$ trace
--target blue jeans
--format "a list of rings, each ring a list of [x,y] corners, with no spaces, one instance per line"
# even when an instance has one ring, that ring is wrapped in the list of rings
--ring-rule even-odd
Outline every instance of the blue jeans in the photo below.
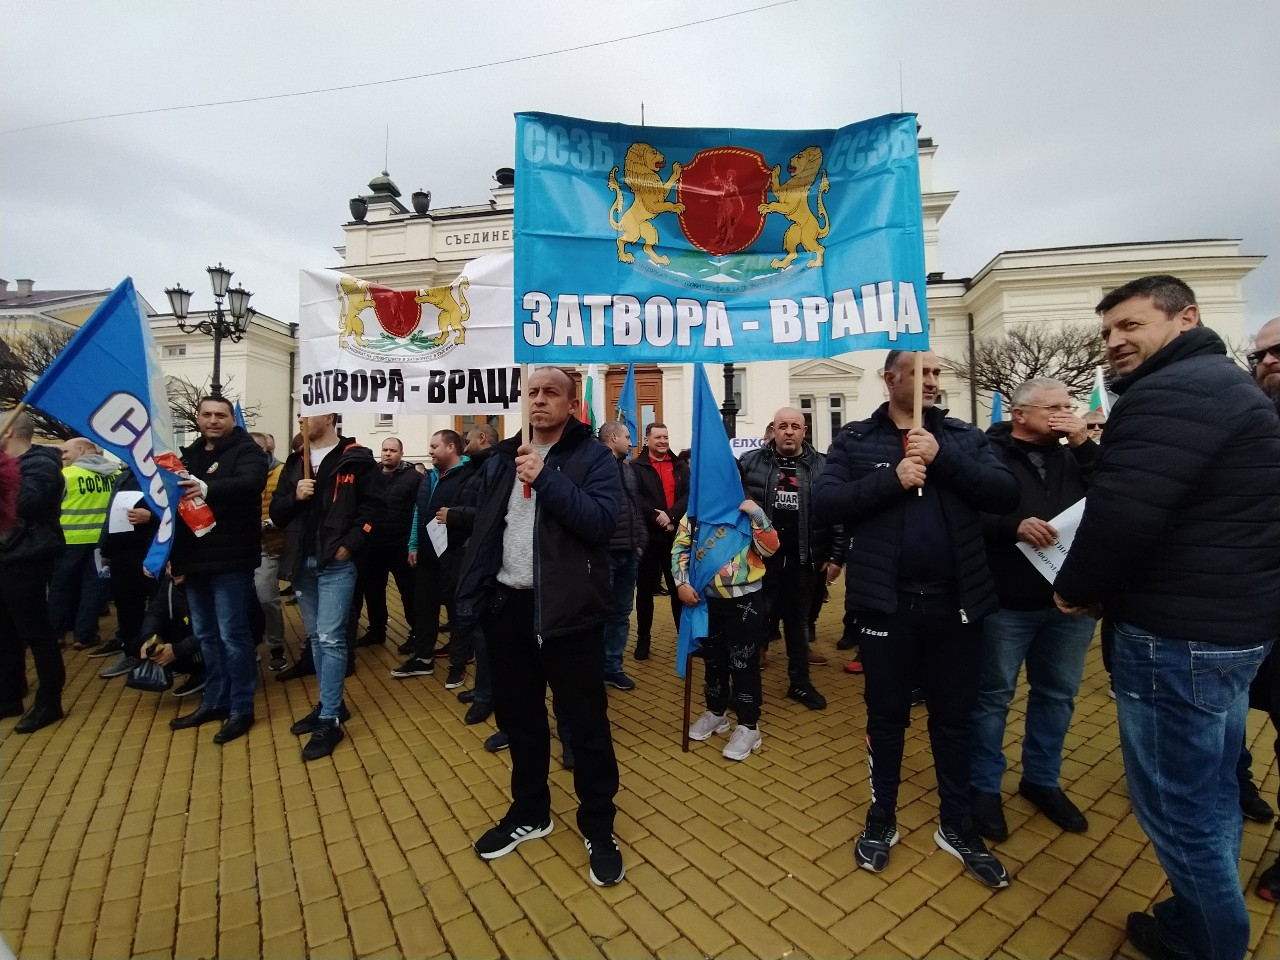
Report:
[[[1116,622],[1113,673],[1122,751],[1131,804],[1138,822],[1151,840],[1174,894],[1153,908],[1160,937],[1168,948],[1204,960],[1239,960],[1246,955],[1250,925],[1237,870],[1242,830],[1236,767],[1244,730],[1249,686],[1271,643],[1239,648],[1159,637],[1129,623]]]
[[[191,574],[186,577],[186,593],[193,634],[199,641],[206,674],[202,705],[213,708],[229,709],[231,713],[253,715],[258,675],[255,651],[249,623],[249,604],[255,600],[252,569],[212,574]]]
[[[355,562],[330,560],[323,568],[318,568],[316,557],[307,557],[303,572],[292,581],[318,676],[320,703],[320,718],[337,720],[342,702],[344,682],[347,666],[347,627],[349,610],[357,579],[357,570]]]
[[[623,673],[623,656],[627,642],[640,559],[633,550],[609,551],[609,573],[614,602],[613,616],[607,621],[604,628],[605,674]]]
[[[1023,779],[1035,785],[1058,788],[1063,745],[1072,716],[1086,655],[1096,623],[1092,618],[1066,616],[1055,608],[1025,611],[1001,609],[983,620],[983,643],[977,703],[971,719],[971,789],[982,793],[999,794],[1006,761],[1002,748],[1009,705],[1013,699],[1020,670],[1025,661],[1029,687],[1022,752]]]

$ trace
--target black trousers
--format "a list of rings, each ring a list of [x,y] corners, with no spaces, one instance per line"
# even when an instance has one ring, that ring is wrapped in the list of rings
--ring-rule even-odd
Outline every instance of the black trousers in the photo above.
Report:
[[[38,706],[60,707],[65,678],[65,670],[47,607],[46,595],[53,567],[53,560],[0,564],[0,704],[10,706],[22,703],[26,669],[25,650],[31,650],[38,681],[35,702]]]
[[[143,569],[144,553],[121,552],[119,556],[112,556],[111,564],[110,592],[116,607],[117,621],[117,635],[126,654],[138,657],[143,639],[140,633],[147,607],[159,584],[155,579],[146,575]]]
[[[414,569],[408,565],[407,545],[397,544],[375,544],[367,553],[362,563],[356,593],[357,603],[363,600],[367,614],[370,634],[385,640],[389,617],[387,603],[387,590],[389,578],[394,580],[400,597],[405,617],[412,628],[414,621],[414,610],[415,582]],[[354,639],[355,634],[351,634],[349,639]]]
[[[702,643],[705,673],[704,693],[708,711],[723,715],[731,705],[740,724],[754,726],[758,724],[761,711],[762,691],[759,657],[766,633],[761,591],[735,598],[708,597],[708,636]]]
[[[958,601],[952,596],[924,596],[899,593],[897,612],[890,614],[861,611],[858,615],[858,634],[864,667],[868,749],[871,769],[872,806],[879,816],[895,819],[906,728],[909,724],[912,688],[923,687],[928,713],[928,728],[939,792],[941,821],[945,828],[967,833],[971,830],[969,806],[971,715],[976,702],[981,655],[981,621],[961,622]]]
[[[444,606],[450,624],[455,620],[454,603],[456,592],[456,563],[447,555],[441,559],[420,551],[415,572],[414,592],[415,614],[412,622],[415,633],[415,655],[423,659],[433,657],[439,635],[439,607]]]
[[[512,761],[512,803],[506,818],[518,824],[542,823],[550,814],[551,797],[548,785],[551,740],[545,696],[550,687],[555,713],[567,728],[576,762],[572,773],[579,802],[577,821],[581,833],[590,840],[612,835],[619,778],[608,716],[608,700],[604,684],[603,625],[540,642],[534,633],[534,590],[512,590],[502,586],[480,623],[488,645],[497,727],[508,734]]]
[[[678,597],[671,566],[674,535],[664,535],[660,537],[653,535],[640,560],[637,576],[636,598],[637,646],[646,646],[650,643],[654,610],[654,598],[661,582],[665,581],[674,624],[678,632],[682,605]]]
[[[781,621],[783,629],[788,662],[788,675],[791,686],[806,686],[810,683],[809,646],[813,638],[812,627],[815,584],[820,576],[812,565],[801,563],[795,555],[775,554],[765,560],[766,574],[763,582],[764,604],[771,621]]]

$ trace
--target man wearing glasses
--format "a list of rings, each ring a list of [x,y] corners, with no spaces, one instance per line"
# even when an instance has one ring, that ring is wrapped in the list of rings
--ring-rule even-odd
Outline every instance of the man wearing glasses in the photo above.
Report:
[[[976,829],[988,840],[1003,841],[1009,835],[1002,808],[1001,779],[1006,767],[1003,744],[1008,711],[1024,661],[1030,688],[1021,750],[1022,776],[1018,791],[1063,831],[1085,832],[1088,821],[1059,785],[1063,748],[1095,623],[1092,618],[1068,616],[1054,606],[1052,586],[1021,552],[1019,542],[1046,549],[1059,537],[1050,520],[1085,496],[1088,475],[1099,446],[1089,438],[1085,420],[1078,417],[1064,383],[1040,377],[1019,385],[1011,394],[1012,421],[993,424],[986,433],[993,450],[1019,481],[1020,499],[1016,510],[1002,515],[982,514],[987,557],[996,583],[1000,609],[983,619],[983,643],[978,695],[972,721],[971,772],[971,812]]]

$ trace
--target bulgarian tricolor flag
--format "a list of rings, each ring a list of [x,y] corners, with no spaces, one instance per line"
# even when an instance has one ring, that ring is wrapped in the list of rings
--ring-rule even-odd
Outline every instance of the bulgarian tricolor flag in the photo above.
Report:
[[[589,425],[594,434],[605,421],[605,390],[604,383],[599,373],[598,364],[589,364],[588,371],[583,382],[582,406],[579,417],[581,421]]]
[[[1089,404],[1089,412],[1101,410],[1105,416],[1110,416],[1111,404],[1111,399],[1106,387],[1102,366],[1096,366],[1095,371],[1095,381]]]

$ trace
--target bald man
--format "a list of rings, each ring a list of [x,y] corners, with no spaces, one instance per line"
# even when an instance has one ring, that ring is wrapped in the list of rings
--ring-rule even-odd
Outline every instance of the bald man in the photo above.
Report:
[[[95,555],[108,512],[120,464],[106,458],[93,442],[85,438],[72,438],[61,445],[64,486],[60,520],[67,546],[55,563],[49,589],[49,609],[56,635],[61,643],[68,632],[73,632],[73,647],[79,651],[98,645],[98,616],[108,596],[109,582],[100,577]]]
[[[813,633],[810,615],[814,594],[838,576],[843,564],[843,541],[838,525],[819,523],[814,518],[812,489],[827,459],[806,440],[807,426],[802,413],[794,407],[782,407],[772,418],[773,435],[763,446],[744,455],[738,463],[747,497],[760,504],[781,538],[779,549],[767,559],[763,598],[770,615],[781,619],[785,633],[789,680],[787,697],[813,710],[825,709],[827,703],[810,681],[809,656]]]

